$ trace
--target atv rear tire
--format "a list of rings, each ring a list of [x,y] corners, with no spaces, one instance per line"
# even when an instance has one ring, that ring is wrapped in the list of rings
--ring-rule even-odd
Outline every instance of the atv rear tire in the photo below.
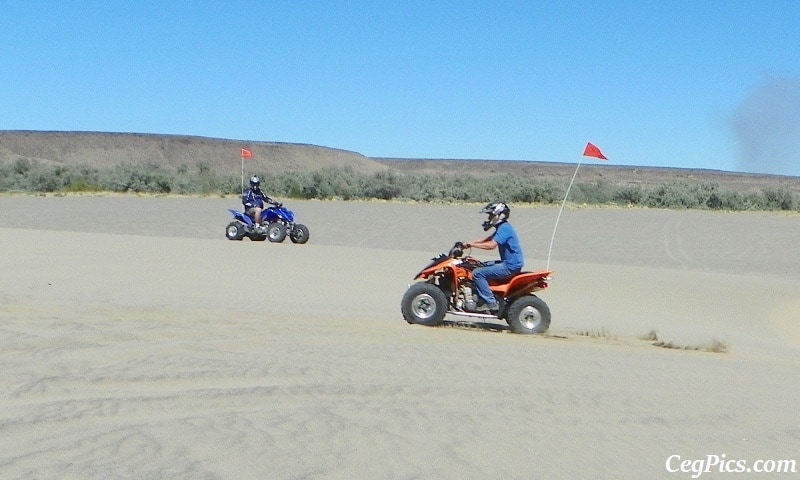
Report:
[[[544,333],[549,327],[551,319],[551,313],[546,303],[535,295],[528,295],[518,299],[511,304],[508,310],[507,321],[513,333],[528,334]]]
[[[240,241],[245,235],[245,228],[243,224],[234,220],[233,222],[229,223],[225,231],[226,237],[230,240],[236,240]]]
[[[411,285],[403,297],[401,304],[401,309],[404,319],[410,324],[418,324],[428,326],[435,326],[439,325],[443,322],[447,309],[447,299],[445,293],[435,285],[428,283],[420,282]]]
[[[277,243],[283,242],[287,235],[286,228],[283,224],[276,222],[272,222],[267,227],[267,237],[270,242]]]
[[[292,242],[296,244],[304,244],[308,241],[310,236],[308,228],[302,224],[295,224],[292,229],[289,233],[289,237]]]

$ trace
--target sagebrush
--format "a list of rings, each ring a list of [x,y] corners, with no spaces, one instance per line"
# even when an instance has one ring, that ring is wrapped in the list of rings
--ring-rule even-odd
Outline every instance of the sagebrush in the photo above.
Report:
[[[272,196],[285,198],[363,200],[374,199],[431,202],[487,202],[499,199],[513,203],[554,204],[563,201],[567,185],[539,179],[531,179],[516,175],[488,176],[484,178],[461,174],[411,174],[385,171],[369,175],[360,173],[348,167],[329,167],[314,171],[286,172],[272,175],[268,172],[252,172],[262,177],[263,188]],[[192,169],[184,166],[173,170],[156,165],[124,165],[101,169],[84,166],[46,165],[24,158],[9,164],[0,165],[0,192],[48,193],[53,192],[102,192],[207,195],[226,195],[240,193],[242,179],[215,173],[201,163]],[[715,183],[672,181],[661,185],[647,186],[620,186],[604,182],[576,183],[570,192],[569,201],[580,204],[637,206],[656,208],[730,210],[799,210],[800,206],[797,196],[787,189],[769,188],[753,192],[724,191]]]

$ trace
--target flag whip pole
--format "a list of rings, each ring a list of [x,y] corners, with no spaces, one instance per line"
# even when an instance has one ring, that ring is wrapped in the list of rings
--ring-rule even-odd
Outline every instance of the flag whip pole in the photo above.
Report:
[[[558,213],[552,235],[548,252],[547,262],[546,269],[549,270],[550,268],[550,262],[553,245],[557,227],[566,202],[566,201],[579,169],[581,165],[581,161],[580,159],[567,189],[563,200]]]
[[[242,148],[240,153],[241,157],[241,188],[242,196],[244,193],[244,159],[247,158],[252,158],[252,152],[249,150]]]
[[[558,214],[556,220],[551,239],[548,253],[547,264],[547,269],[549,270],[550,261],[556,230],[568,196],[582,162],[582,156],[577,165],[574,173],[567,189]],[[586,146],[583,153],[583,157],[593,157],[602,160],[608,160],[597,147],[590,142]]]

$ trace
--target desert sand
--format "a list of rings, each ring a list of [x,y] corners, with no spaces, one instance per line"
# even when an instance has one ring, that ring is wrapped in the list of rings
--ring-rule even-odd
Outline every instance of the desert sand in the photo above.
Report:
[[[222,232],[238,199],[116,196],[4,196],[0,202],[0,475],[5,479],[460,479],[693,478],[694,472],[668,472],[668,459],[695,460],[716,456],[745,461],[748,468],[760,459],[800,461],[800,386],[800,214],[739,213],[567,207],[548,253],[558,207],[515,207],[510,218],[522,239],[527,269],[555,269],[550,288],[540,294],[554,315],[547,335],[511,335],[502,325],[468,324],[453,320],[438,329],[406,324],[400,313],[400,298],[418,270],[455,241],[481,238],[479,206],[368,202],[286,201],[312,233],[308,245],[226,240]],[[660,341],[688,349],[662,348],[643,338],[654,332]],[[701,478],[730,478],[713,468]],[[765,478],[751,471],[736,478]]]

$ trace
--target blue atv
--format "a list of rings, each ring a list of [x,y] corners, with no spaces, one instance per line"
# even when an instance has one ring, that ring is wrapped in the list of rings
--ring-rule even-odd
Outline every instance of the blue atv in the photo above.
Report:
[[[283,242],[287,235],[294,244],[305,244],[309,239],[309,230],[305,225],[294,222],[294,214],[279,203],[264,209],[261,214],[261,226],[257,226],[246,213],[230,209],[229,211],[235,219],[228,224],[225,231],[226,237],[230,240],[241,240],[246,236],[252,241],[262,241],[267,240],[278,243]]]

